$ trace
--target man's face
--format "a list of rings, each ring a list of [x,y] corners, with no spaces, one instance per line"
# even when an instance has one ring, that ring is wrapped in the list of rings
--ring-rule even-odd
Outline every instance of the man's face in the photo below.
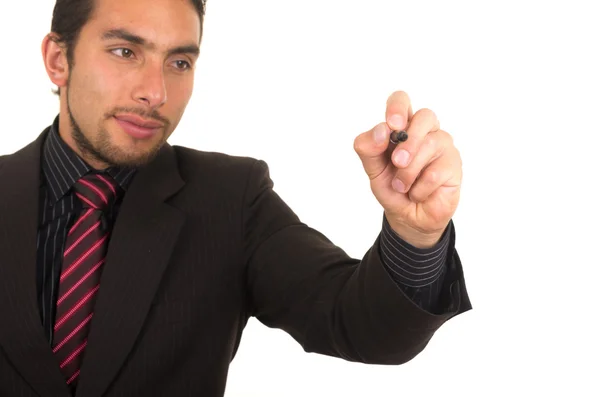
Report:
[[[95,9],[90,19],[82,29],[73,53],[74,64],[69,73],[69,77],[61,106],[62,114],[67,114],[69,118],[61,121],[61,136],[77,150],[90,164],[99,168],[112,165],[124,165],[135,166],[144,164],[157,152],[179,123],[193,91],[194,69],[200,38],[200,19],[191,1],[187,0],[95,0]]]

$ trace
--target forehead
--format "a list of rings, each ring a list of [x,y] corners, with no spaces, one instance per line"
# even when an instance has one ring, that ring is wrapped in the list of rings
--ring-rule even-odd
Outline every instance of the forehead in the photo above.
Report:
[[[86,26],[100,34],[105,31],[112,29],[126,29],[159,46],[177,44],[182,41],[198,43],[200,38],[200,18],[191,0],[95,0],[94,11]]]

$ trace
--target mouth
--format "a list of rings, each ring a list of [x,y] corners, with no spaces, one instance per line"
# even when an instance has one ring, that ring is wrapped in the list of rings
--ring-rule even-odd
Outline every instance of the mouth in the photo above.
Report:
[[[138,139],[148,139],[155,135],[166,126],[162,123],[154,120],[148,120],[135,115],[125,114],[120,115],[115,115],[114,118],[116,121],[124,131],[126,133],[132,137]]]

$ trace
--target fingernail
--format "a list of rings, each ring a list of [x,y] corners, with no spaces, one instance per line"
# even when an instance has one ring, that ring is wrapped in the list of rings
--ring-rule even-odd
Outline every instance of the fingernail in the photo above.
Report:
[[[375,127],[373,131],[374,139],[377,145],[380,145],[384,143],[388,137],[388,133],[386,127],[382,124],[380,124]]]
[[[403,122],[404,124],[404,120],[403,117],[397,114],[395,114],[390,117],[388,121],[391,127],[395,129],[401,129],[404,127]]]
[[[407,150],[401,150],[394,154],[394,162],[398,165],[402,167],[404,167],[408,165],[410,154]]]
[[[400,193],[404,193],[405,187],[405,186],[401,180],[397,178],[395,178],[392,182],[392,186],[394,189],[395,190]]]

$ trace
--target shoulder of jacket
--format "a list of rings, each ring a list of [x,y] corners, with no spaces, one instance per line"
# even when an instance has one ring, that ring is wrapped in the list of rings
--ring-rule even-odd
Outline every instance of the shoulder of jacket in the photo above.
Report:
[[[205,173],[203,172],[216,173],[245,173],[249,172],[257,166],[267,166],[264,161],[253,157],[247,156],[234,155],[218,152],[204,151],[181,146],[173,146],[180,169],[183,173],[196,172]]]
[[[233,155],[220,152],[210,152],[179,146],[173,146],[180,175],[188,186],[195,186],[200,189],[210,188],[230,194],[239,194],[246,190],[249,184],[261,184],[269,174],[268,164],[263,160],[248,156]]]

